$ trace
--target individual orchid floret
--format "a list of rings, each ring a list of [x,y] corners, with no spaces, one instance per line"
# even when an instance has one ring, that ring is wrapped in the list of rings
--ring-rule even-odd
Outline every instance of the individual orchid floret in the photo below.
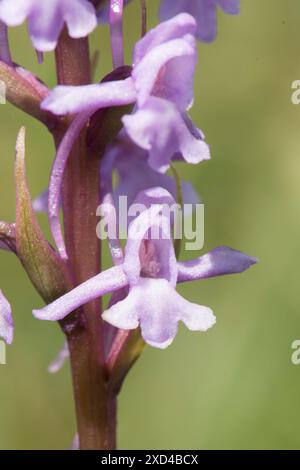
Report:
[[[156,97],[150,97],[146,103],[135,114],[124,116],[123,120],[126,130],[133,141],[143,149],[149,152],[148,162],[151,168],[157,172],[164,173],[169,169],[171,158],[179,153],[187,163],[196,164],[203,160],[208,160],[210,157],[209,147],[202,138],[202,135],[196,127],[192,133],[188,126],[186,118],[172,102]]]
[[[166,20],[182,12],[188,13],[195,17],[197,21],[197,37],[204,42],[210,42],[215,39],[217,31],[217,9],[218,5],[225,13],[232,15],[236,15],[239,13],[240,5],[240,0],[161,0],[160,15],[161,20]]]
[[[97,23],[96,13],[92,3],[86,0],[1,0],[0,5],[0,20],[9,26],[17,26],[28,20],[29,33],[35,48],[39,51],[50,51],[55,49],[62,27],[66,24],[68,29],[69,35],[74,38],[79,38],[87,36],[96,27]]]
[[[120,197],[126,196],[128,207],[132,204],[139,193],[148,188],[158,186],[165,189],[173,196],[174,200],[178,200],[178,190],[175,179],[167,174],[162,174],[157,172],[150,167],[148,163],[149,157],[149,152],[136,145],[123,131],[115,143],[108,149],[102,161],[101,170],[102,179],[112,181],[114,171],[117,176],[117,182],[116,187],[112,190],[114,203],[118,207]],[[180,180],[183,202],[185,206],[193,206],[199,202],[199,197],[196,191],[190,183],[182,180]],[[36,207],[42,208],[44,199],[41,197],[37,200]]]
[[[174,203],[172,196],[163,188],[153,188],[139,194],[135,202],[143,205],[145,209],[130,224],[123,263],[107,270],[87,281],[43,309],[33,311],[38,319],[61,320],[79,306],[105,294],[122,290],[127,286],[129,287],[128,295],[122,300],[115,303],[103,313],[103,318],[112,325],[118,328],[128,330],[140,327],[144,340],[153,347],[164,348],[170,345],[176,335],[179,321],[183,321],[191,331],[207,331],[216,321],[211,309],[191,303],[176,293],[176,283],[245,271],[257,260],[238,251],[225,247],[220,247],[205,255],[192,261],[177,263],[171,233],[170,219],[164,209]]]
[[[13,335],[14,327],[13,323],[11,307],[1,290],[0,289],[0,338],[4,339],[4,340],[7,344],[11,344],[13,340]]]

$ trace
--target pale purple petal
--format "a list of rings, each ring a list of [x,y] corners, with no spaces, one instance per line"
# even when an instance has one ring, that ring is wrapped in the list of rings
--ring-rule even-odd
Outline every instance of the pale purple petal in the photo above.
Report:
[[[123,116],[123,122],[128,133],[132,140],[142,148],[149,151],[149,164],[155,170],[163,173],[169,168],[170,162],[174,155],[180,153],[185,161],[192,164],[196,164],[203,160],[210,159],[210,154],[209,147],[201,138],[194,135],[187,124],[185,118],[172,103],[160,98],[151,97],[144,106],[132,115]]]
[[[7,344],[11,344],[13,340],[14,325],[13,322],[11,306],[5,297],[1,290],[0,291],[0,338],[3,338],[4,340]]]
[[[92,4],[87,0],[2,0],[0,3],[0,19],[9,26],[16,26],[22,24],[27,18],[29,27],[29,31],[34,47],[40,51],[48,51],[53,50],[56,46],[59,35],[65,22],[67,25],[68,31],[71,37],[77,38],[86,36],[96,27],[97,23],[96,13]]]
[[[9,26],[17,26],[23,23],[34,7],[37,2],[36,0],[2,0],[0,3],[0,19]]]
[[[61,369],[70,356],[69,349],[67,341],[65,341],[57,356],[51,363],[48,367],[48,371],[51,373],[56,373],[61,370]]]
[[[34,48],[44,52],[55,50],[59,35],[63,27],[64,19],[62,14],[57,5],[57,0],[54,0],[56,4],[50,4],[49,0],[41,2],[35,1],[35,5],[31,9],[30,13],[27,17],[28,21],[28,29]]]
[[[153,49],[160,45],[175,39],[181,38],[188,34],[193,35],[195,34],[197,25],[195,19],[190,15],[183,13],[171,19],[160,24],[155,28],[150,31],[141,39],[137,43],[134,50],[133,62],[135,66]]]
[[[135,287],[133,287],[128,294],[125,299],[120,301],[113,305],[107,310],[103,311],[102,318],[114,327],[122,329],[129,330],[137,328],[139,323],[138,320],[138,308],[139,306],[137,301],[139,300],[140,292],[137,293]]]
[[[178,282],[184,282],[230,274],[240,273],[246,270],[258,261],[257,259],[249,256],[237,250],[235,250],[225,246],[221,246],[216,248],[204,255],[196,259],[178,263]]]
[[[147,343],[154,347],[164,349],[171,344],[176,335],[178,327],[178,323],[181,319],[191,330],[205,331],[215,323],[215,318],[212,312],[209,308],[195,305],[187,301],[177,293],[167,280],[163,279],[153,279],[141,278],[138,284],[131,288],[129,294],[126,299],[116,304],[103,314],[104,319],[116,327],[124,329],[134,329],[140,324],[142,336]]]
[[[97,275],[83,283],[74,289],[45,307],[39,310],[34,310],[33,314],[37,319],[46,320],[57,321],[62,319],[82,305],[99,297],[108,293],[115,291],[124,287],[128,284],[128,280],[121,267],[114,267]]]
[[[61,7],[65,22],[66,22],[69,33],[71,37],[76,38],[86,37],[96,28],[97,24],[96,12],[92,4],[87,0],[68,0],[63,0],[64,3]],[[62,4],[61,0],[58,1]]]
[[[57,86],[42,103],[41,108],[58,115],[71,114],[88,111],[94,113],[97,109],[125,105],[135,102],[136,97],[136,93],[133,82],[131,78],[127,79],[83,86]]]
[[[146,54],[142,60],[134,67],[132,75],[138,95],[138,103],[140,107],[145,104],[150,95],[160,97],[175,103],[181,111],[186,111],[191,105],[193,101],[193,91],[194,75],[197,57],[195,38],[190,34],[185,36],[159,45]]]

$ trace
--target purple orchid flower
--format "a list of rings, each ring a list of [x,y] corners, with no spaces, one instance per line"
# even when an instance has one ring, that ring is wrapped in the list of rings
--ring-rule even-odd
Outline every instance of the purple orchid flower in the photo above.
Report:
[[[210,42],[215,39],[217,32],[217,9],[218,5],[225,13],[232,15],[238,15],[240,8],[240,0],[162,0],[160,10],[160,17],[162,20],[166,20],[182,12],[185,12],[190,14],[196,18],[198,24],[197,29],[197,38],[204,42]]]
[[[35,48],[39,51],[50,51],[55,49],[59,35],[65,23],[66,23],[70,36],[74,38],[79,38],[87,36],[97,25],[96,13],[92,4],[87,0],[0,0],[0,19],[9,26],[17,26],[28,20],[29,33]]]
[[[55,114],[62,115],[69,113],[85,113],[89,116],[98,109],[108,107],[137,103],[136,112],[132,115],[123,117],[123,123],[131,138],[142,148],[149,151],[149,163],[156,171],[165,172],[169,166],[170,161],[175,153],[181,153],[186,161],[195,164],[210,157],[209,148],[202,138],[202,133],[192,127],[185,114],[192,104],[193,100],[193,79],[197,56],[195,40],[196,22],[194,18],[186,14],[181,14],[156,27],[137,43],[134,53],[132,76],[125,80],[84,86],[57,86],[42,103],[42,108]]]
[[[202,132],[194,127],[186,114],[193,101],[193,78],[196,61],[196,46],[195,42],[196,22],[192,16],[183,13],[151,30],[137,44],[134,51],[134,63],[131,75],[128,79],[83,86],[57,86],[42,103],[42,108],[58,115],[80,113],[73,122],[61,143],[53,168],[49,189],[49,216],[52,233],[62,257],[66,256],[58,218],[61,187],[64,171],[70,151],[80,131],[89,118],[100,108],[127,105],[136,102],[136,109],[134,114],[123,118],[124,125],[132,140],[138,145],[149,152],[149,164],[155,171],[164,172],[168,169],[172,156],[180,154],[187,162],[195,164],[210,158],[209,146],[204,142]]]
[[[1,290],[0,291],[0,338],[3,338],[4,340],[7,344],[11,344],[13,340],[13,332],[14,328],[13,323],[11,307]]]
[[[151,187],[158,186],[167,190],[176,200],[178,195],[178,191],[175,179],[170,175],[159,173],[152,169],[148,163],[149,153],[139,147],[122,131],[117,140],[113,145],[109,147],[102,160],[101,167],[102,182],[105,187],[102,191],[103,198],[108,190],[112,195],[112,199],[116,207],[118,207],[119,198],[123,196],[127,197],[127,205],[129,206],[133,203],[139,192]],[[199,196],[193,186],[188,182],[180,179],[183,203],[190,213],[193,206],[199,202]],[[48,212],[48,204],[49,192],[46,190],[33,200],[33,207],[36,212]],[[117,178],[117,185],[113,189],[111,183],[115,171]]]
[[[193,261],[177,262],[171,237],[171,225],[163,210],[165,204],[172,205],[174,201],[171,195],[163,188],[154,188],[141,193],[135,201],[145,205],[146,209],[130,223],[123,262],[97,275],[42,309],[33,312],[36,318],[55,321],[61,320],[79,306],[105,294],[119,291],[129,286],[128,295],[122,300],[113,304],[103,313],[103,317],[107,322],[115,327],[126,330],[136,329],[140,325],[143,338],[151,346],[163,349],[170,345],[176,335],[179,321],[183,321],[191,331],[205,331],[215,324],[215,318],[210,308],[190,303],[176,292],[176,283],[242,272],[258,261],[238,251],[225,247],[219,247]],[[153,231],[160,236],[153,238]]]
[[[113,170],[117,175],[118,183],[112,192],[115,205],[118,206],[118,201],[121,196],[126,196],[128,207],[132,204],[139,193],[148,188],[158,186],[165,189],[172,195],[175,200],[177,199],[177,186],[174,178],[166,174],[162,174],[157,172],[148,165],[149,153],[139,147],[122,131],[116,142],[107,151],[102,161],[101,174],[106,181],[111,181]],[[199,203],[199,197],[196,191],[190,183],[181,180],[181,186],[183,197],[183,203],[187,205],[193,205]]]

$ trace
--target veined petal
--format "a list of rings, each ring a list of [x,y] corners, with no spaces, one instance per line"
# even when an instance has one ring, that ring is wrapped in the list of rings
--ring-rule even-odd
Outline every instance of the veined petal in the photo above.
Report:
[[[14,327],[13,323],[11,307],[1,290],[0,291],[0,338],[3,338],[4,340],[7,344],[11,344],[13,339],[13,333]]]
[[[235,250],[225,246],[221,246],[216,248],[204,255],[196,259],[178,263],[178,282],[184,282],[207,278],[236,273],[240,273],[246,270],[258,261],[256,258],[247,255],[237,250]]]
[[[122,267],[113,267],[93,277],[66,294],[40,310],[34,310],[33,314],[37,319],[46,320],[57,321],[62,319],[77,308],[86,303],[108,293],[113,292],[124,287],[129,283],[127,277],[124,273]]]
[[[58,115],[72,114],[82,112],[94,112],[98,109],[103,108],[126,105],[135,102],[136,94],[134,84],[130,76],[128,79],[81,86],[57,86],[41,104],[41,108]]]

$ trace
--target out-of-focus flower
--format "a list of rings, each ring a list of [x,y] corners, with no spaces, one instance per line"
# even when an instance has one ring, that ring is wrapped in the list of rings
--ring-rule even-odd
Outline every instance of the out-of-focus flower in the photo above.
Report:
[[[11,307],[1,290],[0,291],[0,338],[3,338],[6,343],[11,344],[13,339],[13,335],[14,327],[13,323]]]
[[[28,20],[29,33],[35,48],[39,51],[50,51],[55,49],[59,35],[65,23],[72,38],[79,38],[87,36],[97,25],[96,13],[92,4],[87,0],[0,0],[0,19],[9,26],[17,26]]]
[[[215,322],[215,318],[210,308],[190,303],[175,291],[177,283],[244,271],[257,261],[238,251],[225,247],[219,247],[205,255],[192,261],[177,263],[171,236],[171,224],[164,212],[164,204],[172,205],[174,201],[171,195],[163,188],[154,188],[143,192],[135,200],[147,208],[130,223],[123,263],[107,270],[87,281],[43,309],[33,311],[34,315],[39,319],[60,320],[81,305],[107,293],[118,291],[129,285],[129,292],[125,299],[115,303],[103,314],[103,318],[112,325],[118,328],[128,330],[140,327],[144,340],[153,347],[164,348],[170,345],[176,335],[179,321],[183,321],[191,331],[207,331]],[[157,236],[153,238],[153,231]]]
[[[197,36],[201,41],[210,42],[215,39],[217,31],[217,9],[218,5],[225,13],[232,15],[238,14],[240,9],[240,0],[162,0],[160,10],[160,19],[165,20],[170,18],[181,12],[185,12],[190,14],[196,18],[198,26],[197,27]]]
[[[116,143],[110,147],[103,158],[101,171],[102,179],[106,179],[110,183],[113,171],[115,171],[117,176],[117,184],[113,191],[113,198],[117,207],[120,196],[127,196],[127,205],[130,206],[140,192],[149,188],[157,186],[166,189],[177,201],[178,194],[178,190],[175,179],[169,175],[159,173],[154,170],[148,165],[149,153],[138,146],[122,132]],[[193,205],[199,202],[199,197],[192,185],[188,182],[181,180],[181,186],[183,203],[187,205]]]

